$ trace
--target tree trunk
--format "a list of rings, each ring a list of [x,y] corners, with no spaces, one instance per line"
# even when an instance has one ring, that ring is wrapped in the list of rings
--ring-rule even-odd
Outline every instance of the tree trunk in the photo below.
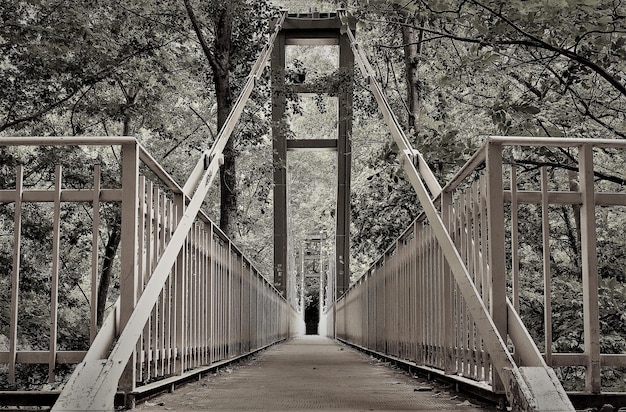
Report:
[[[576,257],[576,263],[579,264],[582,260],[582,249],[580,248],[582,236],[581,229],[582,231],[581,218],[581,206],[578,204],[572,204],[572,208],[575,225],[575,236],[572,235],[570,229],[570,236],[569,236],[572,249]],[[578,179],[578,174],[576,171],[568,170],[568,182],[570,191],[577,192],[580,190]]]
[[[219,131],[224,125],[230,112],[232,105],[229,73],[230,75],[232,41],[232,24],[235,11],[236,1],[223,2],[212,17],[215,30],[215,36],[212,50],[205,38],[201,27],[189,0],[184,0],[185,7],[189,18],[204,53],[212,68],[217,104],[217,125]],[[234,144],[234,136],[227,143],[223,151],[224,163],[220,168],[220,228],[231,238],[236,234],[237,206],[236,175],[236,162]]]
[[[214,76],[218,113],[218,130],[222,128],[226,122],[232,106],[229,74],[231,59],[230,55],[232,46],[231,41],[233,13],[233,5],[231,1],[226,3],[215,18],[216,35],[215,40],[215,52],[212,65]],[[237,215],[236,168],[234,144],[234,137],[230,138],[223,151],[224,163],[220,168],[220,192],[221,196],[220,209],[220,227],[230,238],[236,234],[235,227]]]
[[[419,112],[419,105],[421,92],[419,82],[418,69],[419,55],[421,51],[421,43],[423,35],[423,31],[407,24],[402,26],[402,35],[404,52],[405,72],[405,77],[407,88],[408,114],[408,123],[409,129],[413,129],[413,133],[418,136],[417,131]],[[406,20],[411,21],[410,17]],[[419,141],[416,142],[419,146]]]
[[[98,287],[96,312],[97,316],[97,327],[102,326],[113,272],[112,271],[115,258],[121,239],[121,215],[120,208],[116,208],[111,220],[109,237],[106,245]],[[131,114],[129,110],[135,102],[138,91],[135,87],[126,88],[119,82],[126,99],[123,128],[123,135],[127,136],[131,135]]]
[[[102,266],[102,270],[98,287],[97,300],[97,307],[96,311],[97,315],[97,323],[98,327],[102,326],[112,275],[112,270],[114,261],[121,237],[121,228],[119,219],[119,213],[117,213],[115,217],[115,221],[111,229],[105,249],[105,253]]]

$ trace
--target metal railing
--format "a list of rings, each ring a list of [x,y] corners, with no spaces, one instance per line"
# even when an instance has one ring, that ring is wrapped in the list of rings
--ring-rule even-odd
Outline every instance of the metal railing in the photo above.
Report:
[[[471,316],[475,327],[471,332],[473,341],[478,333],[482,338],[481,346],[488,353],[492,371],[492,387],[499,392],[503,392],[514,409],[533,410],[574,410],[551,366],[547,366],[531,339],[525,339],[526,350],[523,359],[514,360],[505,342],[507,315],[504,293],[501,298],[492,294],[489,303],[494,310],[490,311],[476,286],[475,277],[461,255],[450,234],[445,206],[441,214],[433,201],[441,195],[444,199],[450,195],[444,192],[422,154],[411,146],[411,142],[404,133],[388,102],[372,68],[358,43],[350,26],[351,18],[342,10],[340,15],[360,72],[367,79],[384,119],[399,150],[399,159],[423,209],[440,253],[429,253],[429,259],[438,259],[443,270],[452,274],[458,295],[464,299],[462,316]],[[488,217],[487,228],[490,254],[486,258],[492,273],[503,273],[504,268],[494,250],[491,246],[501,240],[497,238],[498,229],[493,226],[500,223],[501,205],[497,196],[491,196],[491,192],[500,193],[495,185],[498,181],[495,173],[489,173],[489,194],[486,204]],[[501,159],[496,156],[487,157],[487,167],[493,171]],[[490,280],[493,290],[501,290],[494,281],[504,283],[500,278],[493,276]],[[335,329],[339,335],[340,326],[337,320]],[[450,202],[443,199],[443,204],[447,206]],[[467,326],[469,331],[469,322],[463,321]]]
[[[121,161],[108,174],[122,173],[116,181],[103,186],[101,160],[87,155],[81,165],[92,172],[90,187],[64,188],[63,170],[71,171],[68,166],[56,165],[53,181],[31,188],[24,184],[24,169],[28,176],[45,175],[45,171],[28,170],[28,165],[17,165],[13,187],[0,189],[0,204],[13,205],[12,252],[13,260],[9,284],[11,300],[6,309],[8,330],[8,350],[0,352],[0,363],[6,364],[7,382],[16,383],[16,371],[21,364],[48,364],[50,382],[55,382],[58,366],[106,358],[133,311],[174,233],[189,202],[182,189],[133,138],[2,138],[0,145],[20,151],[29,150],[26,146],[79,147],[91,146],[92,150],[112,150],[110,157],[121,156]],[[198,370],[254,351],[289,337],[300,327],[301,317],[204,213],[200,211],[191,224],[191,228],[162,287],[156,293],[149,318],[138,332],[139,337],[117,390],[131,396],[159,385],[169,384]],[[25,319],[33,315],[20,306],[21,285],[31,281],[21,270],[21,260],[26,248],[22,224],[33,217],[24,215],[30,208],[29,204],[39,204],[43,210],[52,209],[51,250],[38,251],[50,256],[49,317],[49,344],[34,351],[29,349],[27,331],[19,331]],[[81,268],[88,273],[74,289],[83,291],[89,309],[72,313],[72,308],[59,303],[59,284],[69,281],[63,265],[75,255],[67,256],[60,245],[68,226],[62,212],[71,204],[82,204],[89,213],[80,223],[92,222],[90,256],[84,256]],[[99,331],[96,325],[97,293],[103,246],[99,239],[103,226],[103,211],[112,204],[121,208],[121,234],[118,270],[119,297]],[[59,325],[68,316],[84,316],[90,330],[82,336],[81,350],[65,350],[68,344],[59,340]]]
[[[537,346],[543,348],[540,356],[563,377],[563,367],[584,367],[584,385],[575,390],[589,394],[608,390],[601,386],[601,369],[605,367],[626,368],[626,353],[601,353],[600,297],[610,292],[598,285],[603,275],[598,268],[597,230],[605,222],[600,211],[626,214],[626,174],[617,167],[609,179],[605,170],[610,155],[614,164],[622,164],[626,156],[626,142],[617,140],[491,137],[435,199],[446,227],[469,274],[473,287],[503,338],[509,343],[513,356],[523,375],[527,366],[536,366]],[[466,378],[485,388],[499,392],[498,377],[486,343],[459,286],[452,274],[426,214],[417,219],[385,254],[358,280],[336,304],[336,329],[337,337],[370,350],[408,361],[449,376]],[[557,293],[554,281],[559,277],[572,289],[580,288],[581,342],[576,353],[555,351],[559,337],[553,330],[553,320],[560,314],[551,298]],[[579,257],[579,274],[567,275],[556,268],[558,256],[551,256],[551,239],[555,238],[555,219],[550,219],[549,212],[556,207],[569,207],[572,234],[579,230],[578,251],[570,253]],[[534,318],[525,299],[535,299],[538,293],[542,295],[538,308],[544,318]],[[565,153],[567,162],[555,162],[551,149]],[[522,213],[524,206],[536,204],[542,209]],[[520,316],[540,324],[523,325]],[[540,244],[530,244],[534,238],[540,238]],[[558,310],[566,310],[567,302],[560,305]],[[532,338],[526,326],[537,334]]]

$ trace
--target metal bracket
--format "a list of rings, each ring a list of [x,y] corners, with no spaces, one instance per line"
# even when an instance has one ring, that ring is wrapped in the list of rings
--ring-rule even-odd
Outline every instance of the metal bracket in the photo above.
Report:
[[[220,153],[218,156],[216,153],[212,153],[204,156],[204,170],[208,169],[210,165],[216,157],[217,156],[219,166],[222,166],[224,163],[224,155]]]
[[[419,162],[419,157],[417,151],[416,151],[412,149],[408,149],[404,150],[404,156],[401,160],[402,165],[404,165],[404,161],[409,160],[417,169]]]

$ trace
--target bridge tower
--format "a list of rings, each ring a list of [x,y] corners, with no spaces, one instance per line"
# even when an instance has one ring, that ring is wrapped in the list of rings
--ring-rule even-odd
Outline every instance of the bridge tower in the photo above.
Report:
[[[337,155],[337,200],[336,223],[336,297],[340,296],[347,290],[350,280],[349,260],[350,250],[349,230],[350,224],[350,198],[352,107],[352,87],[354,68],[354,57],[347,35],[341,32],[342,24],[338,13],[308,13],[304,14],[290,14],[286,17],[275,41],[271,61],[272,97],[272,122],[274,177],[274,285],[285,296],[288,289],[287,268],[287,172],[287,151],[335,151]],[[324,93],[336,95],[338,99],[337,121],[337,139],[286,139],[285,126],[286,93]],[[288,45],[339,46],[339,82],[330,83],[322,87],[303,83],[287,84],[285,76],[286,72],[285,52]]]

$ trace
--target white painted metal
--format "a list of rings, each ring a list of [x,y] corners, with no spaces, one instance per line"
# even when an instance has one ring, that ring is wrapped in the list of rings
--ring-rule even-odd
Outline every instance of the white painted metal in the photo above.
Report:
[[[59,274],[59,270],[60,254],[59,250],[60,246],[61,203],[62,179],[62,169],[61,165],[56,165],[55,170],[55,196],[53,216],[53,234],[52,257],[51,289],[50,304],[50,324],[49,347],[49,365],[48,378],[50,383],[55,382],[55,371],[57,351],[58,315]]]
[[[549,203],[547,198],[548,184],[547,170],[545,166],[541,168],[541,184],[542,200],[541,204],[542,226],[543,262],[543,277],[544,299],[544,350],[546,362],[551,365],[552,343],[552,311],[551,307],[552,299],[552,286],[550,236],[549,211]]]
[[[585,382],[585,389],[593,394],[601,392],[600,335],[598,289],[599,285],[596,226],[596,208],[594,183],[593,148],[592,144],[582,144],[579,149],[579,162],[580,166],[579,177],[579,182],[583,195],[581,211],[582,276],[583,286],[583,314],[585,355],[587,355]]]
[[[97,163],[94,167],[92,202],[92,241],[91,245],[92,249],[91,254],[91,282],[90,323],[90,343],[93,343],[98,331],[97,324],[97,305],[98,293],[97,288],[93,286],[98,284],[99,257],[99,237],[100,215],[99,207],[100,205],[100,197],[101,167]]]
[[[11,305],[10,307],[11,313],[9,335],[9,368],[8,379],[9,383],[15,383],[17,348],[18,313],[19,305],[19,286],[20,276],[21,244],[22,202],[23,180],[23,165],[18,165],[16,172],[16,185],[14,203],[15,201],[14,212],[14,232],[13,255],[11,281]]]
[[[600,367],[624,367],[626,358],[625,354],[603,354],[598,351],[591,357],[594,350],[593,342],[599,342],[598,307],[598,283],[585,287],[587,295],[583,300],[589,324],[584,327],[590,349],[588,353],[551,353],[551,364],[547,364],[526,330],[512,304],[507,301],[507,334],[515,349],[515,359],[519,368],[553,366],[585,366],[588,379],[600,387]],[[587,216],[587,238],[582,241],[588,255],[584,263],[585,271],[593,274],[588,277],[588,283],[597,282],[597,261],[595,239],[595,205],[626,205],[626,199],[621,193],[599,192],[600,185],[593,185],[593,152],[596,140],[568,139],[559,142],[560,146],[580,148],[579,164],[582,176],[587,176],[587,185],[581,185],[580,192],[563,192],[552,190],[545,183],[543,192],[527,188],[503,189],[504,203],[535,204],[539,206],[547,199],[548,204],[582,204],[585,197],[589,206],[584,212]],[[447,207],[451,218],[446,225],[457,248],[467,250],[468,244],[479,242],[485,245],[484,232],[477,238],[474,232],[474,225],[467,222],[481,220],[479,227],[485,227],[485,209],[486,179],[481,177],[478,191],[481,204],[478,208],[478,220],[475,216],[477,206],[471,206],[472,218],[466,218],[466,195],[462,194],[467,183],[474,180],[473,174],[479,174],[487,157],[488,146],[493,143],[489,140],[458,174],[454,181],[445,186],[440,199],[443,218]],[[476,374],[465,375],[467,370],[471,372],[471,359],[464,345],[469,336],[465,323],[455,324],[454,347],[451,352],[454,365],[447,373],[462,374],[476,380],[480,379],[480,370],[488,371],[491,367],[486,360],[486,351],[482,353],[482,360],[476,359]],[[408,230],[400,237],[410,242],[404,246],[415,250],[420,261],[413,271],[420,287],[427,288],[432,284],[424,283],[424,276],[436,267],[429,268],[426,259],[422,259],[423,238],[431,235],[423,231],[425,216],[420,216],[411,227],[416,235],[409,235]],[[481,247],[480,253],[474,259],[470,273],[481,295],[486,307],[490,305],[486,291],[493,287],[485,276],[491,269],[484,258],[490,251]],[[414,322],[416,331],[412,333],[412,338],[420,348],[421,352],[410,355],[407,359],[426,365],[429,358],[424,351],[428,350],[429,330],[422,327],[420,318],[417,314]],[[382,336],[383,345],[367,343],[363,337],[372,333],[371,342],[379,342],[384,331],[364,327],[357,335],[355,343],[366,342],[365,346],[373,350],[386,345],[387,336]],[[359,289],[373,290],[368,284],[375,278],[373,266],[348,292],[348,296],[365,295]],[[436,307],[436,301],[427,301],[428,295],[420,291],[418,286],[413,298],[421,304],[420,309],[426,318],[430,318],[428,307]],[[359,317],[353,312],[359,310],[350,298],[338,302],[337,308],[349,318]],[[454,310],[454,321],[466,319],[464,301],[455,291]],[[601,146],[610,150],[620,150],[624,148],[623,141],[612,147],[608,141],[599,141]],[[511,143],[533,145],[533,140],[513,138]],[[495,138],[496,145],[506,149],[508,140],[504,138]],[[503,371],[501,373],[524,379],[522,372]],[[511,184],[515,185],[518,173],[512,168]],[[344,324],[338,324],[338,336],[344,337]],[[372,326],[378,322],[371,312],[368,317]],[[475,185],[471,184],[472,196],[476,201]],[[381,273],[378,263],[375,267],[377,275]],[[517,230],[517,223],[510,228],[512,232]],[[545,379],[553,380],[551,371]],[[511,210],[511,221],[517,209],[515,205],[515,211]],[[368,301],[368,305],[375,306],[375,302]],[[426,330],[424,336],[416,332]],[[491,378],[486,374],[486,380],[491,383]],[[466,242],[460,236],[469,236]],[[451,202],[445,197],[454,197]],[[480,350],[475,354],[480,357]]]

